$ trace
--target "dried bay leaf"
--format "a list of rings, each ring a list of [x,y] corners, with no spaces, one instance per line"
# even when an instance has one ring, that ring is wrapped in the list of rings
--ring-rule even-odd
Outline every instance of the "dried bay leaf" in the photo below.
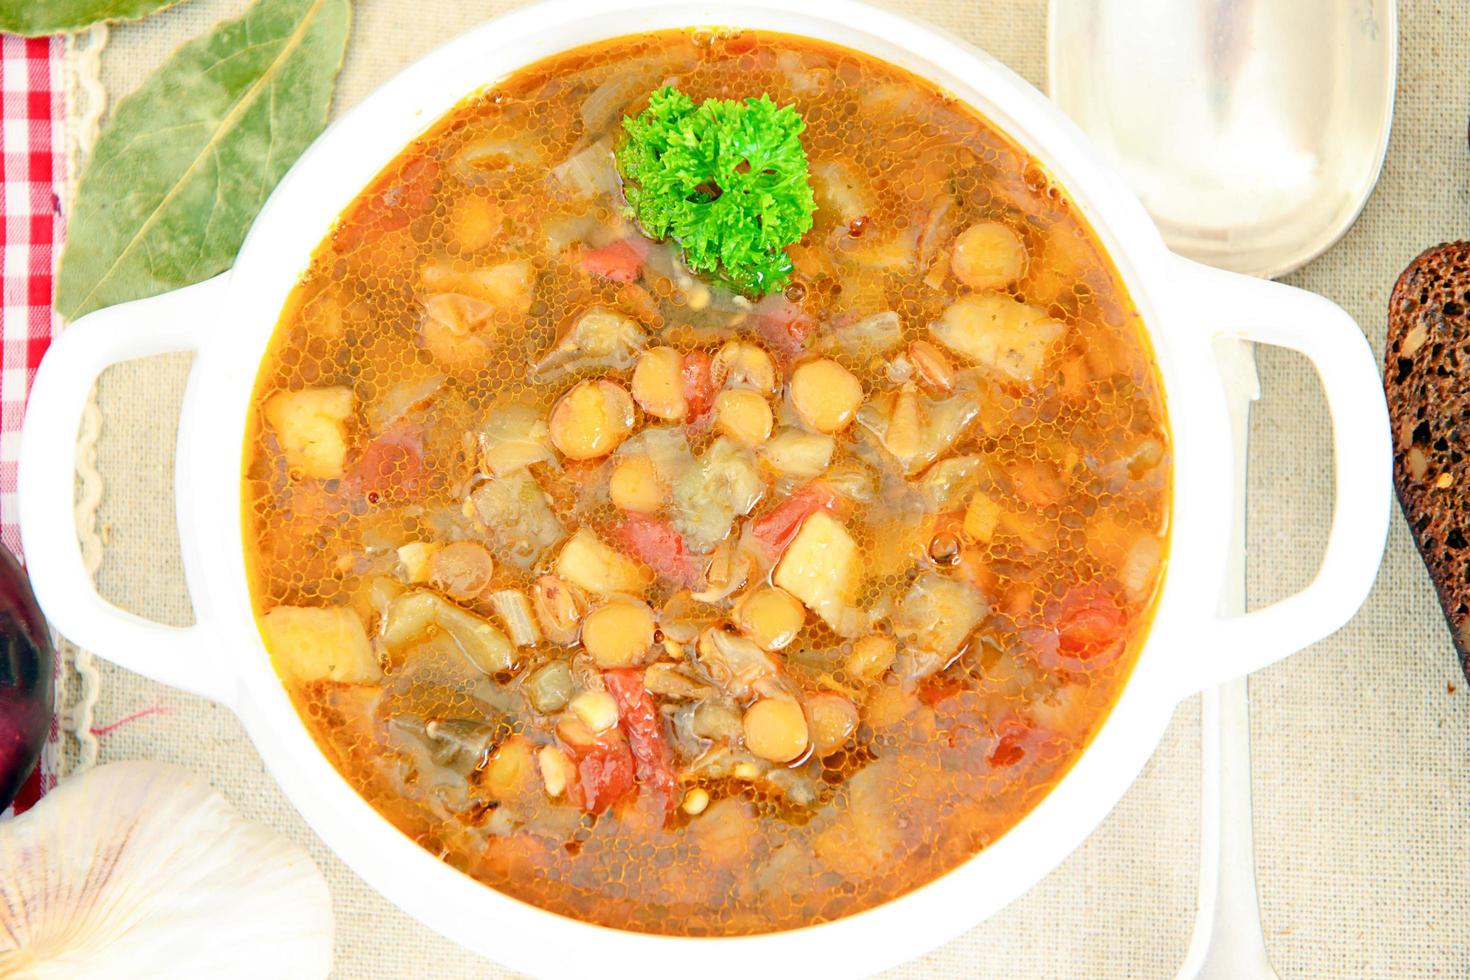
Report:
[[[40,36],[75,31],[100,22],[135,20],[180,2],[180,0],[0,0],[0,32],[25,36]]]
[[[279,179],[323,127],[345,48],[351,15],[350,0],[257,0],[240,19],[219,25],[211,34],[181,46],[137,91],[120,101],[101,134],[80,179],[59,269],[56,309],[69,320],[111,304],[149,296],[207,278],[229,267],[250,224]]]

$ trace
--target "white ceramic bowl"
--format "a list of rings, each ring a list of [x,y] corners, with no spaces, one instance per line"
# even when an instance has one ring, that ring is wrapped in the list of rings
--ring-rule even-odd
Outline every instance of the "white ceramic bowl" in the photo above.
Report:
[[[1082,135],[1037,91],[985,54],[929,26],[847,0],[757,0],[741,3],[664,0],[551,0],[498,19],[444,46],[398,76],[333,125],[304,155],[275,191],[252,228],[232,272],[196,286],[88,315],[55,340],[35,379],[23,436],[19,485],[22,536],[37,596],[58,630],[80,645],[137,672],[217,700],[236,711],[281,788],[326,842],[371,885],[429,926],[494,960],[537,975],[617,977],[694,970],[704,977],[786,975],[800,969],[829,977],[866,974],[918,955],[960,933],[1019,896],[1082,842],[1138,776],[1180,699],[1220,680],[1259,668],[1334,632],[1357,610],[1375,578],[1388,526],[1390,459],[1387,417],[1374,358],[1357,325],[1330,301],[1289,287],[1215,271],[1169,254],[1135,197],[1103,166]],[[869,53],[922,75],[971,104],[1026,147],[1058,179],[1107,247],[1151,331],[1173,436],[1174,474],[1171,556],[1153,629],[1119,702],[1089,748],[1052,792],[1002,839],[940,879],[875,909],[821,926],[742,939],[680,939],[609,930],[560,917],[513,900],[440,863],[389,824],[353,791],[316,747],[270,665],[252,616],[242,556],[241,473],[244,427],[257,367],[287,295],[339,212],[409,141],[470,93],[522,66],[574,46],[640,31],[701,25],[740,26],[812,36]],[[1270,607],[1231,619],[1217,615],[1232,504],[1231,440],[1215,344],[1237,337],[1295,348],[1316,363],[1332,414],[1337,475],[1334,519],[1322,571],[1306,590]],[[85,396],[100,370],[121,360],[177,350],[196,351],[177,438],[176,505],[185,569],[198,623],[186,629],[164,627],[121,611],[98,597],[82,565],[72,513],[74,444]]]

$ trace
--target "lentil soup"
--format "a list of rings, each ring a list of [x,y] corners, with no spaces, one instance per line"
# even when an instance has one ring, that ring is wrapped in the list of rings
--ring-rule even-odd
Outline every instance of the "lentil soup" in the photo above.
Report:
[[[247,559],[260,630],[283,682],[322,750],[361,795],[425,849],[498,890],[555,912],[616,928],[690,936],[749,934],[813,924],[875,906],[945,873],[1006,832],[1050,790],[1104,722],[1143,642],[1167,552],[1171,457],[1162,396],[1143,326],[1095,237],[1038,163],[969,108],[918,78],[865,55],[804,39],[757,32],[678,31],[635,36],[568,52],[524,69],[454,109],[387,167],[344,214],[292,294],[260,371],[243,462]],[[649,239],[619,165],[632,118],[669,86],[695,100],[768,98],[798,113],[814,211],[777,290],[740,294],[720,275],[691,272],[687,241]],[[728,189],[701,186],[701,205]]]

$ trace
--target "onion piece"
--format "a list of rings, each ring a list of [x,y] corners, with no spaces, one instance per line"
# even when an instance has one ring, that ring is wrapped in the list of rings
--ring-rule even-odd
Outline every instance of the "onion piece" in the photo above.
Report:
[[[898,345],[902,340],[902,327],[899,315],[896,311],[887,310],[864,318],[847,326],[835,330],[829,335],[837,347],[849,354],[870,356],[884,354]]]
[[[461,148],[451,161],[450,168],[465,184],[477,185],[499,176],[516,167],[540,165],[543,161],[538,148],[521,140],[491,137],[475,141]]]
[[[573,154],[550,170],[550,175],[557,185],[575,197],[584,198],[602,195],[613,196],[618,192],[619,184],[614,159],[611,140],[604,138]]]
[[[914,681],[938,672],[948,666],[962,649],[971,632],[987,612],[987,605],[981,593],[966,581],[947,578],[933,572],[926,572],[915,582],[900,602],[894,616],[894,629],[897,636],[906,641],[899,655],[896,670],[905,681]]]
[[[500,617],[506,628],[507,634],[512,644],[518,647],[535,645],[542,641],[540,632],[536,624],[529,600],[521,591],[511,589],[493,592],[490,596],[490,603]]]
[[[759,474],[753,452],[721,436],[699,458],[696,464],[673,482],[672,497],[675,510],[673,526],[694,553],[706,553],[728,536],[736,516],[747,516],[765,493],[765,484]]]
[[[542,415],[529,405],[514,403],[492,409],[478,436],[481,461],[486,470],[498,477],[521,471],[536,463],[547,463],[555,467],[559,465],[550,443],[548,426]]]
[[[745,549],[740,547],[737,542],[727,538],[716,549],[710,560],[706,575],[707,589],[693,593],[692,598],[703,603],[714,603],[722,601],[741,588],[749,579],[754,563]]]
[[[691,643],[706,629],[718,622],[721,617],[719,613],[708,605],[697,602],[688,589],[680,589],[672,594],[659,612],[658,624],[665,637],[678,643]]]
[[[1162,541],[1153,534],[1141,533],[1126,555],[1119,578],[1131,600],[1140,601],[1152,593],[1163,554]]]
[[[779,672],[776,662],[752,640],[720,629],[707,629],[699,638],[696,648],[698,665],[715,685],[736,699],[745,699],[762,683],[776,678]]]
[[[368,404],[365,413],[370,431],[376,436],[390,428],[412,410],[423,405],[438,391],[445,381],[445,374],[434,374],[423,378],[401,381],[393,385],[379,398]]]
[[[695,463],[682,427],[675,426],[650,426],[627,440],[617,449],[616,456],[645,456],[652,464],[659,480],[669,486]]]
[[[573,322],[553,348],[534,365],[531,372],[532,379],[539,382],[551,381],[575,373],[591,369],[625,370],[633,366],[638,354],[647,344],[646,334],[638,323],[624,314],[599,306],[590,308]]]

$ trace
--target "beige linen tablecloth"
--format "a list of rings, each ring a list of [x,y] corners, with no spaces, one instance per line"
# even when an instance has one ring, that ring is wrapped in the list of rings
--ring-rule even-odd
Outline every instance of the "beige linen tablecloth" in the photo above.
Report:
[[[1270,954],[1284,977],[1466,977],[1470,965],[1470,704],[1425,573],[1396,510],[1386,562],[1368,606],[1344,632],[1254,678],[1255,813],[1263,913]],[[1184,704],[1144,775],[1090,840],[1042,883],[1005,911],[932,955],[893,971],[895,977],[1170,977],[1179,964],[1192,925],[1197,863],[1198,700]],[[1468,234],[1466,109],[1470,99],[1470,4],[1462,0],[1404,0],[1397,119],[1383,180],[1359,222],[1341,244],[1290,280],[1342,303],[1381,351],[1388,293],[1397,274],[1424,246]],[[504,971],[436,936],[371,891],[321,844],[279,792],[230,711],[104,665],[95,724],[102,726],[147,708],[164,708],[101,735],[101,759],[167,759],[206,774],[244,813],[308,845],[332,884],[338,925],[337,972],[341,977],[489,977]],[[107,486],[99,519],[107,542],[99,582],[105,594],[131,610],[174,624],[190,621],[171,503],[171,444],[187,362],[173,356],[116,368],[99,386],[104,425],[97,463]],[[1331,476],[1325,409],[1311,368],[1294,355],[1267,349],[1259,357],[1265,395],[1253,418],[1250,599],[1257,605],[1300,588],[1316,569],[1327,526]],[[489,0],[360,0],[336,105],[343,109],[441,41],[516,4]],[[938,24],[994,53],[1038,86],[1045,76],[1045,0],[887,0],[887,5]],[[113,98],[130,91],[177,43],[242,10],[246,0],[192,0],[141,24],[115,27],[102,57],[102,81]]]

